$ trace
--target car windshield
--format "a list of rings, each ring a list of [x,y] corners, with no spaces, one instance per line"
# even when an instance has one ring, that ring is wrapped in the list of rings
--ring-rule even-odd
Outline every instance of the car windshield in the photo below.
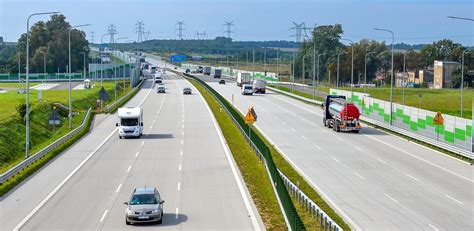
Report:
[[[251,90],[252,88],[252,86],[245,86],[246,91],[247,90]]]
[[[121,126],[137,126],[138,124],[138,119],[121,119]]]
[[[131,199],[130,201],[130,205],[151,204],[158,204],[157,198],[156,198],[154,194],[134,194]]]

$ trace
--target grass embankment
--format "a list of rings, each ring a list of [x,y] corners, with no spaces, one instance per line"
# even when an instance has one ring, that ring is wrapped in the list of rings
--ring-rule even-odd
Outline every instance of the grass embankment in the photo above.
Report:
[[[264,179],[267,184],[269,180],[265,171],[256,174],[256,178],[247,179],[250,171],[254,172],[257,169],[263,168],[256,155],[247,143],[238,129],[231,119],[224,110],[220,110],[220,106],[210,93],[206,91],[195,80],[190,80],[201,92],[210,106],[222,130],[236,161],[237,162],[248,187],[263,219],[265,211],[261,211],[259,200],[256,196],[261,195],[268,195],[262,193],[256,192],[262,183],[257,183]],[[350,230],[350,228],[343,220],[322,198],[293,168],[271,144],[257,131],[253,129],[256,135],[260,137],[270,149],[271,154],[275,163],[279,170],[283,172],[291,181],[299,185],[300,189],[309,197],[339,225],[345,230]],[[299,204],[292,198],[298,213],[307,229],[312,230],[317,230],[321,229],[316,219]],[[255,167],[248,166],[251,162],[244,158],[250,158],[258,163],[252,163]],[[247,148],[247,152],[242,152],[243,145]],[[265,193],[271,193],[270,197],[275,198],[275,195],[270,191]],[[241,139],[236,139],[237,136]]]
[[[293,92],[291,89],[291,87],[288,87],[276,85],[270,85],[270,86],[280,90],[292,93],[296,95],[304,97],[309,99],[313,99],[313,98],[312,94],[304,93],[306,92],[297,91],[296,88]],[[314,99],[320,101],[324,101],[324,99],[320,97],[315,96]]]
[[[43,90],[43,100],[38,103],[37,90],[30,90],[30,106],[31,110],[30,115],[30,154],[33,154],[45,147],[52,142],[69,132],[67,115],[68,111],[58,107],[61,123],[59,126],[54,127],[48,124],[48,119],[51,114],[54,103],[60,103],[68,106],[68,90]],[[25,159],[25,125],[16,111],[16,106],[25,101],[25,94],[18,94],[14,91],[9,92],[0,94],[0,100],[2,103],[0,110],[0,174]],[[96,102],[100,88],[100,84],[98,84],[92,90],[72,90],[73,106],[73,110],[80,113],[73,117],[73,128],[79,126],[88,107],[95,108]],[[114,97],[114,82],[104,82],[103,85],[110,96],[112,101]],[[122,90],[118,91],[117,98],[120,98],[124,93]],[[125,93],[129,92],[128,86]]]
[[[286,225],[277,200],[272,187],[271,182],[264,166],[260,161],[254,151],[248,144],[238,128],[216,100],[210,93],[203,88],[200,84],[193,80],[189,80],[201,93],[210,107],[220,127],[237,164],[244,180],[262,219],[267,230],[287,230]]]

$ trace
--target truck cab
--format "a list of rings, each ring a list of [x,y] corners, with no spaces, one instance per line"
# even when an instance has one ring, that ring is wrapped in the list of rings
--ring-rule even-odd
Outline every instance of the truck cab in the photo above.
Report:
[[[118,108],[118,120],[119,122],[115,124],[118,128],[119,136],[120,139],[127,137],[138,137],[138,138],[142,135],[143,129],[143,108],[139,107],[129,107],[125,108]]]

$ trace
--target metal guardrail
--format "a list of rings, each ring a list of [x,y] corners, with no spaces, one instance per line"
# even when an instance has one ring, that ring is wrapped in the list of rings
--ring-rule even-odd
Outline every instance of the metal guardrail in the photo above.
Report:
[[[474,158],[474,153],[445,143],[441,142],[435,140],[397,127],[389,125],[379,121],[369,118],[365,116],[361,115],[361,121],[364,122],[375,125],[377,126],[411,138],[425,143],[433,146],[465,157],[471,159],[471,165]],[[267,88],[273,91],[293,97],[304,101],[320,105],[323,103],[320,101],[310,99],[291,93],[267,86]]]
[[[278,171],[284,182],[286,187],[290,194],[292,196],[311,214],[314,219],[315,217],[318,223],[319,223],[323,230],[335,230],[333,231],[344,230],[340,226],[327,215],[320,207],[305,194],[299,189],[299,187],[292,182],[280,171]]]
[[[115,107],[117,105],[121,103],[130,95],[134,93],[139,90],[144,81],[143,79],[137,86],[135,86],[133,90],[129,92],[113,103],[109,105],[107,104],[105,107],[105,111],[109,111],[110,109]]]
[[[79,126],[60,138],[50,144],[36,153],[8,170],[4,173],[0,175],[0,184],[2,184],[10,178],[36,161],[41,158],[54,149],[84,129],[87,121],[90,116],[92,108],[89,108],[86,113],[80,126]]]

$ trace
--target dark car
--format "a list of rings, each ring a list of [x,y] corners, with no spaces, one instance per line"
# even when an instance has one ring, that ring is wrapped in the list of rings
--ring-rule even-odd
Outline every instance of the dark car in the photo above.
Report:
[[[159,192],[156,188],[135,188],[131,196],[129,201],[123,203],[128,206],[125,211],[125,220],[127,225],[138,223],[156,223],[161,224],[163,217],[163,204],[165,201],[161,199]]]
[[[225,80],[223,79],[222,78],[219,82],[219,84],[225,84]]]
[[[192,94],[192,92],[191,88],[187,87],[186,86],[183,90],[183,94],[186,94],[184,95],[188,94]]]
[[[191,72],[190,69],[186,69],[185,72],[186,73],[190,73]]]

